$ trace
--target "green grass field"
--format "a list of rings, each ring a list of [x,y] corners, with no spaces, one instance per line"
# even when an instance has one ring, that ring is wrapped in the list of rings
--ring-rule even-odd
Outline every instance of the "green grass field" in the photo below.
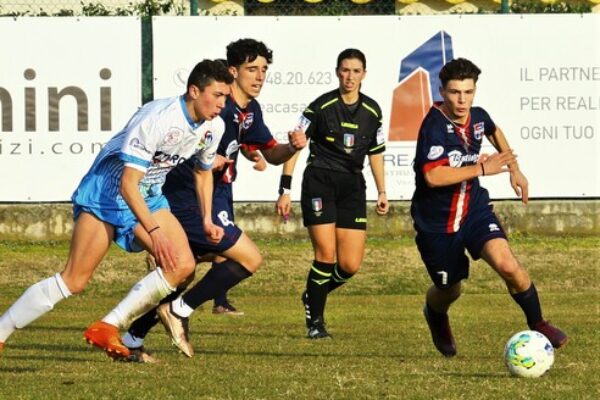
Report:
[[[54,311],[10,337],[0,361],[0,399],[418,399],[600,399],[599,283],[600,238],[517,237],[512,240],[513,249],[536,282],[546,317],[570,334],[570,344],[557,352],[554,366],[544,378],[526,380],[509,377],[501,358],[505,341],[514,333],[527,327],[519,309],[507,294],[501,281],[484,263],[474,263],[462,297],[450,313],[459,353],[454,359],[446,360],[434,350],[422,314],[423,294],[430,283],[411,239],[370,239],[362,272],[328,299],[327,319],[332,341],[309,341],[305,336],[300,296],[312,254],[308,241],[258,240],[266,260],[261,272],[231,292],[232,302],[247,313],[244,317],[212,316],[208,303],[194,314],[191,323],[191,339],[198,354],[191,360],[176,352],[160,325],[145,342],[162,363],[155,365],[114,362],[84,342],[81,335],[89,323],[104,316],[145,272],[142,254],[132,255],[113,248],[84,293],[59,304]],[[68,250],[67,243],[0,243],[0,313],[4,310],[31,284],[61,269]],[[200,266],[198,274],[203,274],[207,266]]]

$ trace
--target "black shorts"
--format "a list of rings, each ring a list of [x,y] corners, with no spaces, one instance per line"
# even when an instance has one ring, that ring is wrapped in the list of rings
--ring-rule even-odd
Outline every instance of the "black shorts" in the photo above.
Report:
[[[474,260],[480,259],[482,249],[486,242],[495,238],[507,238],[505,233],[491,206],[468,217],[457,233],[441,233],[420,231],[417,227],[416,244],[432,281],[436,287],[447,288],[464,279],[469,277],[469,260],[465,253],[466,248]]]
[[[302,184],[301,203],[304,226],[335,223],[337,228],[365,230],[367,226],[366,207],[366,184],[362,174],[355,174],[333,171],[325,169],[307,167],[304,172]]]
[[[212,203],[212,220],[214,224],[223,228],[224,232],[224,237],[219,243],[213,244],[207,240],[203,225],[200,209],[195,196],[191,195],[189,191],[185,191],[180,193],[167,193],[166,196],[171,207],[171,211],[181,224],[187,236],[189,244],[194,255],[198,258],[206,254],[211,253],[219,254],[231,248],[240,238],[242,231],[234,222],[233,198],[231,185],[216,185],[214,191]]]

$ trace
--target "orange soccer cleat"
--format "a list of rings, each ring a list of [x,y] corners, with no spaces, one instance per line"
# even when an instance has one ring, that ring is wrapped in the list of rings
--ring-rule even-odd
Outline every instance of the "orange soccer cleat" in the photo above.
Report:
[[[96,321],[87,329],[83,336],[87,342],[105,351],[110,358],[117,359],[129,358],[130,354],[130,350],[121,342],[119,335],[119,331],[117,327],[102,321]]]

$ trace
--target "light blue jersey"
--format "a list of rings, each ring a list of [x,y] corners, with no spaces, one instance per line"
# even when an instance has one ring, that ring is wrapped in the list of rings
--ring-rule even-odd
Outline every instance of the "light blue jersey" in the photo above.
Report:
[[[204,170],[209,170],[216,156],[218,145],[224,131],[224,122],[220,117],[198,123],[193,122],[187,110],[183,95],[149,102],[137,111],[124,128],[107,143],[102,150],[72,196],[75,220],[81,211],[89,212],[115,227],[116,234],[115,241],[122,247],[129,251],[142,250],[130,244],[133,240],[133,229],[138,221],[121,195],[119,189],[124,166],[134,168],[145,173],[139,185],[140,191],[152,213],[162,208],[168,208],[168,204],[161,191],[167,173],[173,168],[193,156],[195,165]]]

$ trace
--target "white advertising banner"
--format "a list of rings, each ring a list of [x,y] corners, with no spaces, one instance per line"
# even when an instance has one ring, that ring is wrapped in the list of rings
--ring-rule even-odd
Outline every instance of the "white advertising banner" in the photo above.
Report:
[[[112,18],[95,17],[91,18],[0,18],[0,51],[2,58],[0,65],[0,101],[1,107],[0,136],[0,202],[68,201],[73,191],[106,141],[122,128],[129,118],[141,103],[141,36],[139,19],[134,17]]]
[[[278,141],[287,141],[286,132],[294,126],[305,106],[321,94],[338,86],[334,70],[337,56],[344,48],[354,47],[363,51],[367,58],[367,76],[363,84],[363,92],[377,100],[383,111],[383,125],[388,139],[385,162],[388,198],[395,200],[409,200],[415,187],[412,162],[419,123],[433,102],[440,100],[437,74],[443,63],[452,58],[462,57],[470,59],[482,69],[474,104],[484,107],[504,132],[519,158],[519,162],[530,183],[530,196],[537,198],[588,198],[600,195],[600,15],[489,15],[463,16],[364,17],[157,17],[153,19],[154,67],[154,94],[156,98],[184,92],[187,76],[193,65],[204,58],[225,58],[225,45],[240,38],[249,37],[264,41],[274,52],[274,63],[270,66],[267,81],[258,100],[262,105],[266,122]],[[254,171],[246,160],[240,159],[238,180],[235,185],[235,200],[270,201],[275,199],[281,167],[269,166],[265,172]],[[482,183],[496,199],[516,197],[508,182],[508,175],[482,178]],[[301,174],[307,154],[305,149],[294,175],[292,199],[299,199]],[[367,165],[368,199],[375,199],[376,191]],[[494,149],[488,144],[483,151],[490,153]]]

